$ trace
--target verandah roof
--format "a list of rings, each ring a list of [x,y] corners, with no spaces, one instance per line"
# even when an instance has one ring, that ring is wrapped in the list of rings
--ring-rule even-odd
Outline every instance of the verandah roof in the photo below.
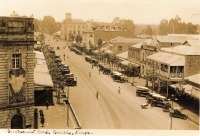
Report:
[[[156,61],[161,63],[168,64],[171,66],[184,66],[185,64],[185,57],[180,55],[173,54],[164,52],[160,52],[156,53],[147,57],[148,59]]]

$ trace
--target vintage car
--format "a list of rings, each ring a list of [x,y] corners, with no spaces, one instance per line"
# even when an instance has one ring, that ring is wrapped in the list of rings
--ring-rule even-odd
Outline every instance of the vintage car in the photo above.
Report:
[[[171,107],[171,105],[168,101],[161,99],[155,99],[157,100],[152,100],[151,105],[152,107],[156,106],[154,107],[158,107],[165,108],[166,109]]]
[[[122,83],[127,82],[125,75],[124,77],[121,73],[117,73],[112,75],[113,81],[120,82]]]
[[[65,79],[65,85],[68,86],[76,86],[77,84],[77,78],[75,77],[69,77]]]
[[[145,96],[149,95],[149,88],[140,86],[137,86],[136,95],[137,96]]]
[[[181,112],[181,108],[177,107],[176,107],[172,108],[172,109],[169,114],[170,117],[175,117],[179,118],[184,119],[186,120],[188,117],[188,115],[184,113]]]
[[[90,62],[92,61],[92,58],[89,56],[85,56],[85,61]]]
[[[95,59],[93,59],[92,58],[91,63],[95,65],[93,66],[97,66],[99,61]]]
[[[153,100],[167,100],[166,97],[163,96],[159,94],[153,93],[148,93],[150,94],[146,96],[146,98],[148,102],[148,103],[152,103]]]

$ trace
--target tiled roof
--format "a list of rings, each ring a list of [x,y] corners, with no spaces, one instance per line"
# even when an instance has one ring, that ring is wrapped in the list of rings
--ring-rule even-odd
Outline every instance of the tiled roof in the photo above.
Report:
[[[185,57],[180,55],[173,54],[164,52],[160,52],[156,53],[147,57],[149,59],[160,62],[165,64],[169,64],[171,66],[184,66],[185,64]]]
[[[169,52],[185,55],[200,55],[200,46],[193,46],[182,45],[178,46],[169,48],[161,48],[161,50],[168,52]]]

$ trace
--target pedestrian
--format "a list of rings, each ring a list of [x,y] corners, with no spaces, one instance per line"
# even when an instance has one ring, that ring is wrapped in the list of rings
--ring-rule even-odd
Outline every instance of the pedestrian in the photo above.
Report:
[[[39,111],[40,115],[40,119],[44,114],[43,113],[43,110],[41,109]]]
[[[92,63],[92,68],[93,70],[94,63]]]
[[[64,62],[65,60],[65,54],[63,56],[64,58]]]
[[[101,71],[99,68],[99,75]]]
[[[91,72],[89,72],[89,77],[91,77]]]
[[[43,128],[44,126],[45,119],[43,115],[41,118],[41,123]]]
[[[118,93],[120,94],[121,90],[120,86],[118,89]]]
[[[99,92],[97,90],[96,95],[97,100],[98,98]]]
[[[48,111],[49,104],[48,100],[47,102],[46,100],[46,108]]]

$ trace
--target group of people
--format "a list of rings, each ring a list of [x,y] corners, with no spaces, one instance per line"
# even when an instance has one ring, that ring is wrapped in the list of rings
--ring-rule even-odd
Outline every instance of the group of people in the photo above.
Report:
[[[39,110],[40,117],[40,121],[42,125],[43,128],[44,126],[45,121],[44,114],[44,113],[42,109]],[[47,102],[46,100],[46,108],[48,111],[49,104],[48,100]]]
[[[99,92],[97,90],[96,95],[97,100],[99,96]],[[121,88],[119,86],[118,91],[119,95],[121,92]]]

